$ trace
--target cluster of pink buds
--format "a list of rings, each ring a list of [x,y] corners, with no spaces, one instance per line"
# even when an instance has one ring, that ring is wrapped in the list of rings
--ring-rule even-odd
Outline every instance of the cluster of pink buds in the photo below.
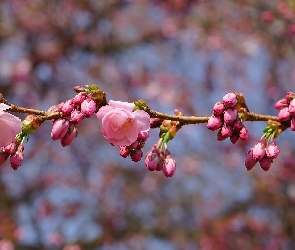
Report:
[[[232,143],[234,144],[240,139],[245,142],[249,137],[247,128],[243,125],[242,121],[244,120],[246,108],[243,106],[243,102],[238,103],[237,95],[234,93],[229,93],[224,96],[222,101],[216,103],[213,107],[213,115],[209,119],[207,124],[207,128],[213,131],[219,129],[217,136],[217,141],[222,141],[229,137]],[[239,99],[244,100],[243,97]],[[237,112],[241,110],[241,113]]]
[[[63,116],[62,118],[53,119],[53,123],[51,132],[51,136],[53,140],[60,140],[63,147],[70,145],[77,136],[78,134],[78,130],[76,126],[79,123],[85,118],[89,118],[95,114],[97,108],[96,101],[91,90],[80,87],[75,87],[79,89],[79,93],[73,98],[52,107],[47,111],[52,112],[62,112]]]
[[[162,138],[161,137],[157,144],[154,145],[151,150],[148,151],[145,160],[145,164],[149,171],[162,171],[166,177],[171,177],[175,174],[176,168],[176,162],[173,158],[170,152],[168,151],[167,147],[167,143],[163,142]]]
[[[279,112],[278,117],[281,122],[291,121],[290,126],[291,131],[295,131],[295,94],[292,92],[287,92],[286,97],[280,100],[275,104],[275,108],[279,110]]]
[[[142,149],[144,146],[146,141],[149,136],[149,131],[140,131],[137,139],[135,142],[128,146],[121,146],[120,149],[120,154],[123,158],[127,158],[125,157],[130,156],[131,160],[134,162],[139,162],[142,158],[143,154]]]
[[[247,170],[251,170],[256,164],[258,161],[263,171],[268,171],[273,161],[278,155],[280,151],[278,147],[274,141],[274,137],[278,136],[279,124],[280,123],[272,122],[268,122],[268,126],[264,129],[264,134],[258,142],[247,152],[245,161],[245,165],[247,169]]]
[[[0,148],[0,165],[3,163],[10,157],[10,161],[11,167],[15,170],[17,170],[21,165],[23,161],[24,157],[24,145],[25,135],[21,133],[20,135],[22,136],[18,137],[17,135],[17,139],[13,142],[9,144],[10,145],[4,147],[4,146]],[[19,137],[23,136],[22,139]]]

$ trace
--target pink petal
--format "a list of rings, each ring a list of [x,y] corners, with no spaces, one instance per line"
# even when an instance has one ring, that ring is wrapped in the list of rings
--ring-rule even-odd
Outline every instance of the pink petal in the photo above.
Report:
[[[129,145],[136,141],[137,139],[138,134],[139,132],[138,127],[136,122],[132,122],[130,125],[129,129],[127,130],[126,131],[126,137],[130,143]]]
[[[138,110],[134,112],[133,112],[137,119],[137,123],[139,131],[145,131],[150,129],[150,115],[146,112],[142,110]]]
[[[4,122],[8,125],[10,130],[11,130],[13,134],[15,134],[14,136],[19,133],[21,132],[22,128],[22,124],[21,119],[9,113],[5,112],[0,112],[0,123]]]
[[[127,110],[131,112],[134,110],[135,106],[135,104],[134,103],[130,103],[126,102],[116,101],[110,100],[109,103],[109,105],[113,106],[115,108],[121,108],[125,110]]]
[[[8,109],[11,108],[9,105],[2,103],[0,103],[0,111],[3,111]]]
[[[114,109],[112,106],[108,105],[101,107],[96,114],[99,119],[103,119],[103,118],[110,110]]]
[[[9,125],[9,124],[6,123],[2,121],[0,121],[0,146],[6,146],[10,144],[14,139],[14,135],[15,136]]]

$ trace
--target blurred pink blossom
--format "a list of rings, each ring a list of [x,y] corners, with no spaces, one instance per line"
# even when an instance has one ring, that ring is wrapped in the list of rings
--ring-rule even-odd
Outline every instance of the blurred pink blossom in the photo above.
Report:
[[[0,103],[0,146],[7,146],[12,142],[14,141],[16,135],[21,132],[22,128],[22,124],[21,120],[17,117],[4,111],[5,110],[10,108],[10,106],[3,103]]]
[[[142,110],[133,111],[136,106],[132,103],[123,102],[119,101],[109,101],[109,105],[101,107],[97,113],[97,117],[102,120],[102,132],[104,137],[111,143],[116,146],[127,146],[131,144],[136,141],[138,136],[139,132],[148,131],[150,128],[150,118],[149,114]]]

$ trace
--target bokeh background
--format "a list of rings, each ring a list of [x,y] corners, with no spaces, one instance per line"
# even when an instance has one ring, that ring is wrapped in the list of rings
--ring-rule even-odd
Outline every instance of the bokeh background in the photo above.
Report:
[[[120,157],[118,148],[112,146],[101,136],[101,122],[95,116],[78,125],[79,135],[71,146],[64,148],[50,137],[51,121],[44,123],[25,145],[25,160],[18,170],[14,171],[7,162],[0,167],[0,250],[22,249],[105,250],[145,249],[162,250],[190,249],[211,250],[251,249],[284,250],[295,249],[295,136],[288,129],[276,141],[282,151],[267,173],[258,166],[248,173],[244,165],[244,155],[262,135],[265,122],[245,122],[250,134],[249,140],[232,145],[229,141],[217,142],[216,133],[207,130],[205,124],[184,126],[168,146],[177,162],[177,174],[167,180],[161,172],[149,172],[142,161],[138,163]],[[225,93],[235,91],[243,93],[250,110],[258,113],[276,115],[273,105],[289,91],[294,91],[295,81],[295,0],[222,0],[169,0],[164,1],[140,0],[0,0],[0,92],[12,103],[31,108],[46,110],[51,106],[75,96],[74,85],[97,84],[107,95],[107,99],[126,101],[146,100],[152,109],[172,114],[175,107],[187,115],[207,116],[211,114],[213,104],[221,99]],[[145,154],[158,139],[159,130],[154,129],[144,149]]]

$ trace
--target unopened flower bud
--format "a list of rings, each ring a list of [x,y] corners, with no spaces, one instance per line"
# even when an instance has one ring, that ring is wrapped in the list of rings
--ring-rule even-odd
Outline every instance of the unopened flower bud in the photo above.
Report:
[[[283,108],[284,108],[288,107],[288,103],[286,99],[284,98],[278,101],[277,102],[274,106],[276,109],[281,110]]]
[[[282,108],[279,113],[278,116],[279,120],[282,121],[286,121],[290,119],[291,115],[288,109],[288,107],[284,107],[286,108]]]
[[[207,123],[207,127],[208,129],[213,131],[218,129],[222,127],[223,123],[223,121],[221,117],[222,116],[216,116],[212,115],[209,119]]]
[[[295,99],[293,99],[290,103],[288,107],[288,110],[290,114],[294,115],[295,113]]]
[[[221,102],[217,102],[213,107],[213,114],[216,116],[220,115],[224,112],[225,108],[224,104]]]
[[[120,155],[124,158],[125,158],[130,154],[130,150],[128,146],[121,146],[120,149]]]
[[[138,135],[138,139],[141,140],[145,140],[143,141],[147,140],[148,136],[149,138],[149,131],[140,131]]]
[[[81,104],[81,112],[84,113],[85,117],[89,118],[90,117],[95,113],[96,109],[96,104],[93,99],[89,97],[90,98],[85,99]]]
[[[73,100],[68,100],[65,102],[64,103],[61,108],[62,113],[66,116],[71,114],[72,110],[74,109],[74,105],[72,101]]]
[[[236,95],[233,93],[227,93],[223,98],[223,102],[226,107],[234,107],[237,103]]]
[[[257,142],[252,149],[253,153],[253,159],[257,161],[260,161],[264,156],[266,152],[265,148],[266,144],[265,146],[265,140],[261,140]]]
[[[242,128],[239,132],[239,137],[242,141],[246,141],[249,137],[249,134],[247,129],[245,126],[243,127]]]
[[[293,116],[291,120],[290,126],[290,130],[293,131],[295,131],[295,117]]]
[[[17,142],[15,141],[9,144],[9,145],[4,148],[4,150],[7,155],[11,155],[16,151],[17,147]]]
[[[140,150],[133,150],[132,152],[131,150],[130,156],[132,161],[135,162],[139,162],[141,159],[143,155],[143,152]]]
[[[161,164],[161,159],[160,161],[158,151],[154,146],[152,149],[148,151],[145,160],[145,165],[148,169],[149,171],[153,171],[158,169],[159,166],[157,165]]]
[[[63,118],[59,118],[55,120],[54,119],[51,132],[51,136],[53,140],[58,140],[65,136],[66,132],[67,133],[69,126],[69,121]]]
[[[24,152],[23,154],[24,148],[23,144],[20,144],[17,150],[14,154],[11,155],[10,159],[11,167],[15,170],[17,170],[21,165],[23,161],[24,157]]]
[[[70,145],[73,141],[78,135],[78,129],[73,125],[71,125],[69,129],[68,129],[66,133],[61,139],[61,145],[64,147]]]
[[[77,106],[80,106],[82,102],[86,99],[86,94],[84,93],[79,93],[72,99],[72,103]]]
[[[230,137],[233,133],[233,130],[231,125],[223,124],[225,125],[221,128],[221,132],[222,136],[226,137]]]
[[[237,118],[237,114],[238,114],[236,109],[228,108],[224,113],[224,123],[228,124],[232,124]]]
[[[234,144],[238,141],[239,137],[239,133],[235,131],[230,137],[230,142],[231,140],[232,144]]]
[[[277,158],[277,157],[280,152],[279,148],[278,147],[275,142],[271,142],[266,149],[266,154],[268,158],[273,159]]]
[[[272,159],[265,157],[263,158],[259,161],[261,167],[264,171],[268,171],[269,170],[271,165],[273,161]]]
[[[167,157],[164,162],[162,169],[162,170],[164,174],[167,178],[170,177],[171,177],[175,174],[176,168],[176,164],[175,160],[171,157]]]
[[[221,129],[220,129],[217,134],[217,139],[218,141],[222,141],[226,139],[227,138],[229,137],[227,136],[223,136],[221,132],[223,130]]]
[[[81,112],[81,111],[74,109],[71,114],[70,121],[71,122],[74,124],[78,124],[79,123],[83,120],[85,116],[84,113]]]
[[[245,160],[245,165],[248,171],[250,170],[256,165],[257,161],[254,159],[253,158],[253,150],[251,149],[247,152]]]

